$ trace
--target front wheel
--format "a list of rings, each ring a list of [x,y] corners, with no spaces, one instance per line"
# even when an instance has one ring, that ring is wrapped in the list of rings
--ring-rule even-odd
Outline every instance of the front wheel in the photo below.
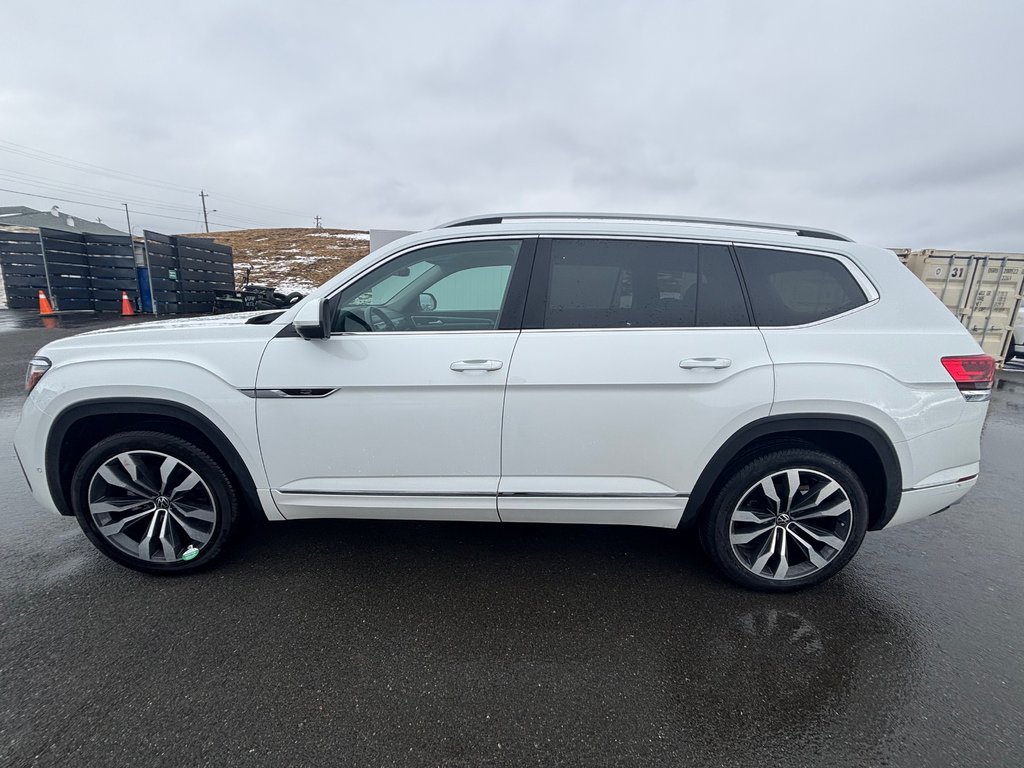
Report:
[[[85,534],[100,551],[122,565],[144,572],[160,574],[188,573],[210,565],[220,554],[239,523],[239,505],[231,482],[217,461],[199,447],[181,438],[158,432],[140,431],[117,434],[105,439],[86,452],[77,465],[71,483],[72,503],[75,515]]]
[[[843,568],[861,546],[868,524],[868,500],[861,481],[849,466],[832,455],[813,449],[788,449],[775,451],[751,460],[736,469],[715,498],[701,522],[700,533],[704,550],[726,576],[742,586],[763,591],[789,591],[822,583]]]

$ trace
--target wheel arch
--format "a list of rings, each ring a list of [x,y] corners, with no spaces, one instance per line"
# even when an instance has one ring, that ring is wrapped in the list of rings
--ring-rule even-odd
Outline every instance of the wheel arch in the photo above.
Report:
[[[49,431],[44,451],[45,473],[49,490],[58,510],[64,515],[73,515],[69,496],[71,477],[78,460],[90,446],[101,438],[88,427],[102,424],[104,436],[131,429],[152,429],[165,432],[190,440],[219,459],[249,509],[262,513],[263,509],[251,472],[230,440],[208,417],[191,407],[180,403],[146,398],[89,399],[69,406],[56,416]]]
[[[731,466],[760,451],[793,444],[810,445],[834,454],[850,463],[861,478],[871,501],[868,530],[882,529],[897,511],[902,493],[902,470],[897,453],[890,439],[878,426],[864,419],[852,416],[825,414],[786,415],[763,417],[738,430],[718,449],[702,471],[689,496],[681,520],[681,526],[695,521],[727,477]],[[880,472],[881,477],[866,477]]]

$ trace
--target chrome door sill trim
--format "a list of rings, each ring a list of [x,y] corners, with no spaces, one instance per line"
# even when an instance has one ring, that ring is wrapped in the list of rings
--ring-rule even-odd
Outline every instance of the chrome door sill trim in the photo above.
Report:
[[[423,497],[438,498],[461,497],[493,497],[497,494],[490,492],[431,492],[427,493],[403,491],[329,491],[307,490],[275,490],[274,492],[283,495],[309,495],[346,497],[351,496],[386,497]]]

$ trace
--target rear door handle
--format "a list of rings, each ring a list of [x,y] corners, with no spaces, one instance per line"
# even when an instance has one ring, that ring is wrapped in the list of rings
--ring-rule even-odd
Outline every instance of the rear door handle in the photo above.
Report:
[[[464,360],[453,362],[449,368],[453,371],[459,372],[470,371],[496,371],[502,368],[503,364],[501,361],[480,359],[474,359],[470,360]]]
[[[732,363],[731,359],[722,357],[702,357],[698,358],[692,358],[681,360],[678,367],[685,369],[712,368],[710,369],[724,369],[730,367]]]

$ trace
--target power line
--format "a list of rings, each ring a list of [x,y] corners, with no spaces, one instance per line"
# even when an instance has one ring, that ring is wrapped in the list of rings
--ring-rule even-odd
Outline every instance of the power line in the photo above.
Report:
[[[0,169],[0,178],[43,189],[48,189],[64,193],[78,194],[101,199],[116,201],[125,200],[154,207],[185,212],[196,210],[196,206],[189,206],[166,203],[150,198],[134,196],[117,195],[90,187],[71,183],[61,183],[48,181],[41,177]],[[38,181],[33,179],[42,179]]]
[[[78,200],[35,194],[18,190],[4,188],[0,188],[0,192],[6,192],[54,201],[71,203],[88,206],[89,207],[120,211],[121,207],[105,205]],[[198,218],[185,218],[145,211],[135,210],[137,214],[172,220],[185,221],[191,223],[198,223]],[[212,224],[230,229],[240,229],[238,227],[220,222],[211,222]]]
[[[85,162],[4,140],[0,140],[0,150],[5,152],[75,170],[107,176],[118,180],[180,192],[194,193],[194,189],[178,184]],[[217,194],[219,198],[237,203],[252,208],[258,208],[290,216],[305,218],[307,214],[248,201],[230,196]]]
[[[135,183],[144,184],[179,191],[191,191],[187,187],[105,167],[46,152],[12,142],[0,140],[0,150],[32,159],[64,167],[91,173],[110,176]]]
[[[163,203],[151,198],[124,196],[97,191],[93,188],[75,184],[63,184],[30,180],[45,178],[17,172],[3,172],[7,169],[0,169],[0,179],[16,182],[57,194],[73,194],[110,202],[124,202],[177,212],[199,215],[199,209],[194,206],[186,206]],[[258,227],[270,228],[272,225],[248,217],[232,214],[222,210],[220,214],[220,218]]]
[[[307,214],[250,202],[219,193],[215,192],[218,198],[243,205],[247,207],[261,209],[290,216],[301,218],[307,218]]]

